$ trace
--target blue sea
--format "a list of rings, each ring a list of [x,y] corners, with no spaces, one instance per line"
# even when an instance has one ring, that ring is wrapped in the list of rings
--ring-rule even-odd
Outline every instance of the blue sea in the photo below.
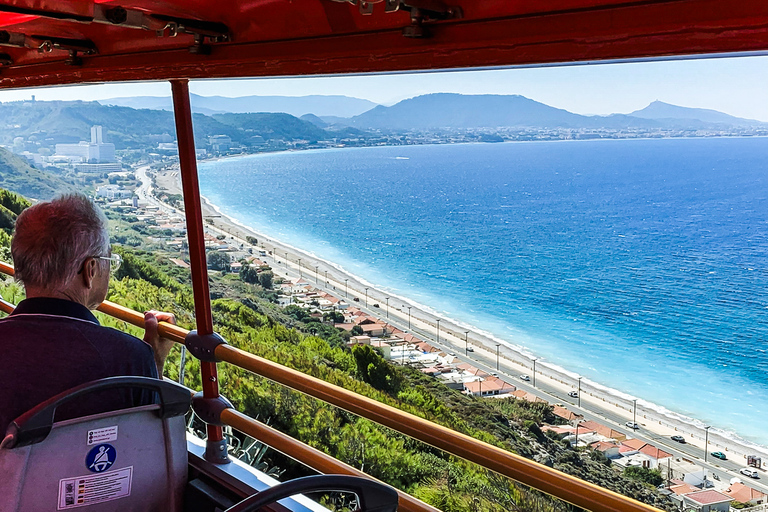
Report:
[[[768,138],[700,138],[690,139],[571,141],[331,149],[256,155],[204,163],[200,166],[201,192],[227,214],[258,231],[311,252],[392,293],[428,305],[441,314],[476,326],[587,378],[766,445],[765,419],[768,409]]]

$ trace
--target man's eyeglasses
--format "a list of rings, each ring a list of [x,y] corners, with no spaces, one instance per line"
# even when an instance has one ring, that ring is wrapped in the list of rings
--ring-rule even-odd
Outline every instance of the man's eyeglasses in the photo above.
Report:
[[[114,254],[111,256],[106,256],[108,257],[103,256],[97,257],[97,259],[106,260],[110,261],[110,268],[111,272],[115,272],[119,269],[121,265],[123,260],[121,254]]]

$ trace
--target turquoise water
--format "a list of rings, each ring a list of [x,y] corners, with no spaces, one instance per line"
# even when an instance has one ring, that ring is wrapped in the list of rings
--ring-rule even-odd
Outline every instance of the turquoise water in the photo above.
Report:
[[[257,155],[205,163],[200,168],[202,193],[229,215],[259,231],[333,261],[391,293],[407,297],[494,334],[592,380],[768,445],[760,417],[768,413],[768,347],[768,138],[725,139],[623,140],[448,145],[338,149]]]

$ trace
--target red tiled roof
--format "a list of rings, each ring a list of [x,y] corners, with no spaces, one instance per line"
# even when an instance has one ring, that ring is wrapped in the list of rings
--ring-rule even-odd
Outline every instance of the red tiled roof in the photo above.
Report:
[[[619,447],[615,444],[603,441],[598,441],[589,445],[590,448],[597,451],[604,452],[611,449]]]
[[[703,491],[694,492],[686,494],[686,497],[700,504],[704,505],[731,501],[731,497],[718,491],[710,490],[701,490]]]
[[[575,413],[562,406],[555,406],[553,409],[553,413],[557,416],[565,419],[569,421],[579,418],[583,418],[583,416]]]
[[[767,495],[742,483],[733,483],[728,490],[724,491],[724,493],[736,501],[743,503],[747,503],[753,500],[763,500],[768,496]]]
[[[689,484],[685,483],[679,483],[679,484],[671,486],[669,488],[671,492],[677,495],[681,495],[686,494],[694,492],[701,490]]]
[[[622,442],[622,445],[638,451],[655,459],[662,459],[671,457],[672,455],[658,448],[639,439],[630,439]],[[622,452],[629,451],[631,450],[620,450]]]

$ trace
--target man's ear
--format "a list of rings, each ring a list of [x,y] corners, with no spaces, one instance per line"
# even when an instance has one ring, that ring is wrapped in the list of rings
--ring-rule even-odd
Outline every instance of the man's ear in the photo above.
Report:
[[[89,258],[84,262],[83,267],[82,276],[83,284],[86,289],[91,289],[93,286],[93,281],[95,277],[97,270],[97,261],[93,258]]]

